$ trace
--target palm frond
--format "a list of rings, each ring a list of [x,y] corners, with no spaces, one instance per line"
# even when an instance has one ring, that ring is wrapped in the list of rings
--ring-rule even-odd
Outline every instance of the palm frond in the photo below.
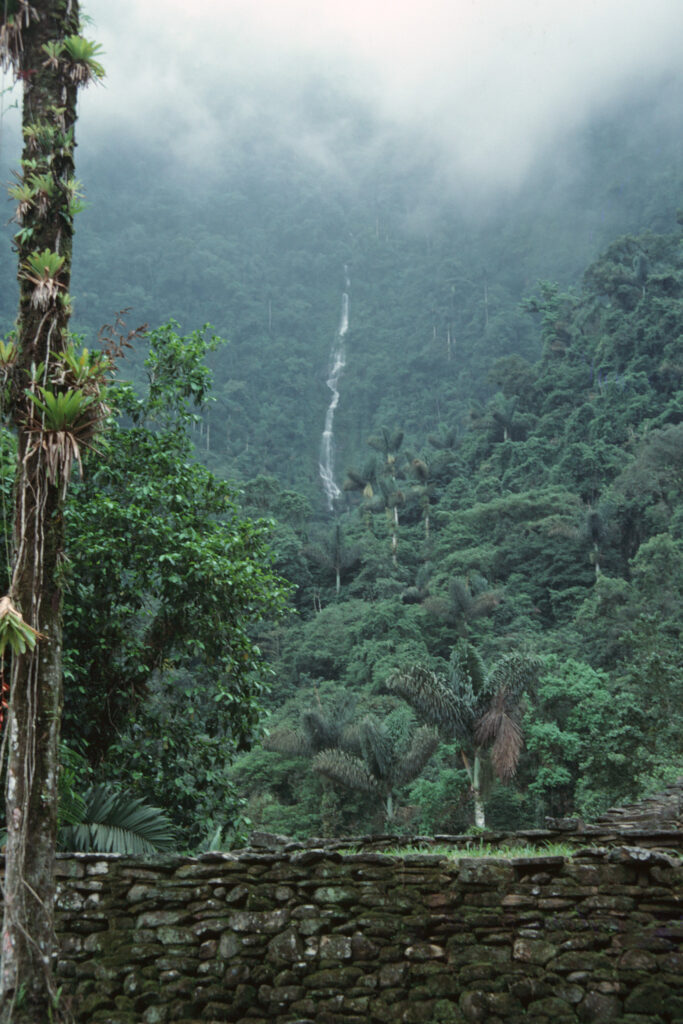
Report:
[[[367,714],[360,724],[360,736],[363,758],[371,775],[380,780],[387,780],[391,778],[394,759],[394,746],[390,735],[382,722],[373,714]]]
[[[80,794],[69,788],[62,790],[60,786],[59,801],[59,820],[62,825],[67,826],[77,825],[82,822],[85,811],[85,798]]]
[[[474,646],[464,640],[460,640],[453,647],[450,660],[451,678],[450,682],[453,688],[457,690],[461,685],[468,684],[476,696],[484,695],[493,689],[488,683],[486,670],[483,660]]]
[[[301,720],[303,729],[310,748],[314,753],[337,746],[338,742],[341,724],[334,715],[328,716],[316,710],[303,712]]]
[[[363,474],[352,469],[347,469],[346,473],[347,473],[343,486],[343,491],[359,490],[363,491],[370,481]]]
[[[401,760],[397,767],[395,783],[399,785],[410,782],[418,777],[440,744],[441,739],[437,730],[427,726],[423,726],[414,733],[410,747]]]
[[[521,704],[519,699],[511,699],[511,693],[505,686],[501,686],[495,695],[490,706],[482,716],[476,726],[474,735],[476,743],[481,746],[491,746],[490,756],[493,769],[501,781],[508,781],[515,775],[523,744],[523,734],[520,722]]]
[[[84,796],[83,820],[78,824],[64,826],[59,833],[60,846],[64,849],[85,852],[92,851],[133,855],[148,855],[173,849],[176,839],[175,830],[170,820],[161,809],[146,804],[144,800],[113,791],[104,785],[98,785],[89,790]]]
[[[472,596],[465,580],[461,578],[457,577],[452,579],[449,585],[448,594],[456,612],[468,617],[472,606],[473,600]]]
[[[300,732],[290,729],[282,728],[274,731],[263,739],[262,744],[265,750],[279,753],[285,756],[304,756],[310,753],[310,747],[306,736]]]
[[[498,590],[492,590],[479,593],[475,598],[473,598],[469,613],[469,618],[472,619],[491,615],[501,603],[502,597],[502,591]]]
[[[313,760],[313,768],[326,777],[349,788],[379,795],[378,783],[361,759],[339,749],[322,751]]]
[[[500,658],[496,663],[489,676],[489,683],[494,692],[504,689],[507,695],[508,705],[518,702],[524,692],[530,691],[535,685],[542,663],[537,656],[524,652],[514,652]]]
[[[496,738],[492,747],[490,756],[492,765],[500,781],[508,781],[513,778],[516,773],[524,742],[522,729],[520,724],[513,716],[505,715],[501,722]]]
[[[413,707],[419,718],[423,719],[429,724],[448,731],[455,728],[461,717],[457,698],[443,677],[422,665],[415,665],[398,670],[387,681],[387,685],[390,690],[403,698]]]

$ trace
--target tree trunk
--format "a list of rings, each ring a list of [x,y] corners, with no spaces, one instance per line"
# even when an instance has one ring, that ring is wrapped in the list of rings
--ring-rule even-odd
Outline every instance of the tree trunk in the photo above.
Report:
[[[58,750],[62,705],[62,641],[60,573],[64,562],[62,509],[69,467],[49,444],[57,439],[26,394],[40,385],[50,387],[55,361],[67,344],[72,230],[73,144],[77,86],[71,61],[50,58],[44,46],[78,33],[78,0],[33,0],[31,5],[20,3],[21,43],[11,63],[24,81],[22,185],[33,186],[37,174],[50,181],[44,195],[34,189],[32,203],[16,216],[22,229],[16,237],[19,259],[20,301],[16,364],[13,371],[10,411],[18,436],[18,466],[15,487],[14,551],[10,596],[28,624],[40,633],[36,649],[13,655],[7,730],[8,756],[6,798],[7,833],[0,987],[0,1021],[14,1024],[58,1019],[52,978],[54,866],[57,819]],[[41,276],[27,266],[27,259],[46,250],[64,258],[60,268],[48,276],[50,287],[41,289]]]
[[[474,803],[474,823],[477,828],[485,828],[485,818],[484,803],[481,788],[481,758],[478,750],[475,751],[472,765],[471,766],[464,750],[461,749],[461,756],[471,785]]]
[[[478,828],[485,828],[485,817],[484,804],[481,789],[481,759],[479,753],[475,752],[472,779],[472,784],[474,803],[474,810],[475,826]]]
[[[22,519],[21,506],[30,506],[39,495],[40,506],[28,509],[12,586],[13,598],[27,620],[42,636],[34,650],[13,657],[8,720],[8,754],[6,804],[7,829],[1,985],[2,1021],[47,1020],[47,1007],[53,1005],[55,991],[52,979],[51,960],[55,941],[53,923],[54,879],[54,857],[57,823],[58,748],[62,708],[61,629],[61,593],[55,571],[64,545],[59,490],[45,481],[39,453],[21,462],[17,490],[17,519]],[[21,993],[21,1005],[13,1005]]]

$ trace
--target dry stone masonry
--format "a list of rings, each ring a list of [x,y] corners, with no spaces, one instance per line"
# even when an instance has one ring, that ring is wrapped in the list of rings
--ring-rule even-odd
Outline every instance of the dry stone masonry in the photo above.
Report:
[[[628,846],[587,845],[569,857],[452,860],[440,852],[398,856],[366,849],[350,853],[303,844],[146,862],[118,856],[72,855],[59,857],[58,926],[61,944],[58,969],[63,998],[82,1024],[158,1024],[231,1021],[243,1024],[437,1024],[475,1022],[533,1024],[618,1021],[627,1024],[683,1022],[683,872],[679,848],[681,832],[651,834],[647,847],[629,833]]]

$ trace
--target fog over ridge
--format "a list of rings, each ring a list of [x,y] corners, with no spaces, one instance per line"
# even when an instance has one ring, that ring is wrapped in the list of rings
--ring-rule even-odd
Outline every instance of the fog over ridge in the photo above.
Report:
[[[308,83],[326,79],[339,95],[368,106],[386,132],[414,132],[443,162],[457,184],[513,185],[524,177],[538,155],[561,143],[585,119],[626,94],[634,94],[668,72],[680,99],[683,31],[683,5],[675,0],[541,2],[537,0],[433,0],[428,4],[348,1],[344,4],[304,0],[196,1],[191,14],[181,2],[91,0],[87,7],[94,23],[87,33],[103,43],[108,77],[105,89],[91,89],[82,96],[82,139],[102,140],[103,134],[136,132],[166,143],[177,159],[217,161],[248,133],[267,132],[278,136],[330,170],[343,160],[338,123],[313,123],[302,99]]]

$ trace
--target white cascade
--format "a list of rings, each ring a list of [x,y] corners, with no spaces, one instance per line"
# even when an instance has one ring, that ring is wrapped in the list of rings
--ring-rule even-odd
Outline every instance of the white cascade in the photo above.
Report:
[[[321,440],[319,470],[329,511],[333,510],[334,501],[340,496],[341,492],[334,479],[334,448],[333,427],[334,415],[340,399],[339,380],[346,363],[345,339],[349,323],[349,293],[350,281],[345,267],[345,290],[342,296],[342,304],[340,324],[332,345],[330,361],[330,373],[327,383],[332,395],[327,411]]]

